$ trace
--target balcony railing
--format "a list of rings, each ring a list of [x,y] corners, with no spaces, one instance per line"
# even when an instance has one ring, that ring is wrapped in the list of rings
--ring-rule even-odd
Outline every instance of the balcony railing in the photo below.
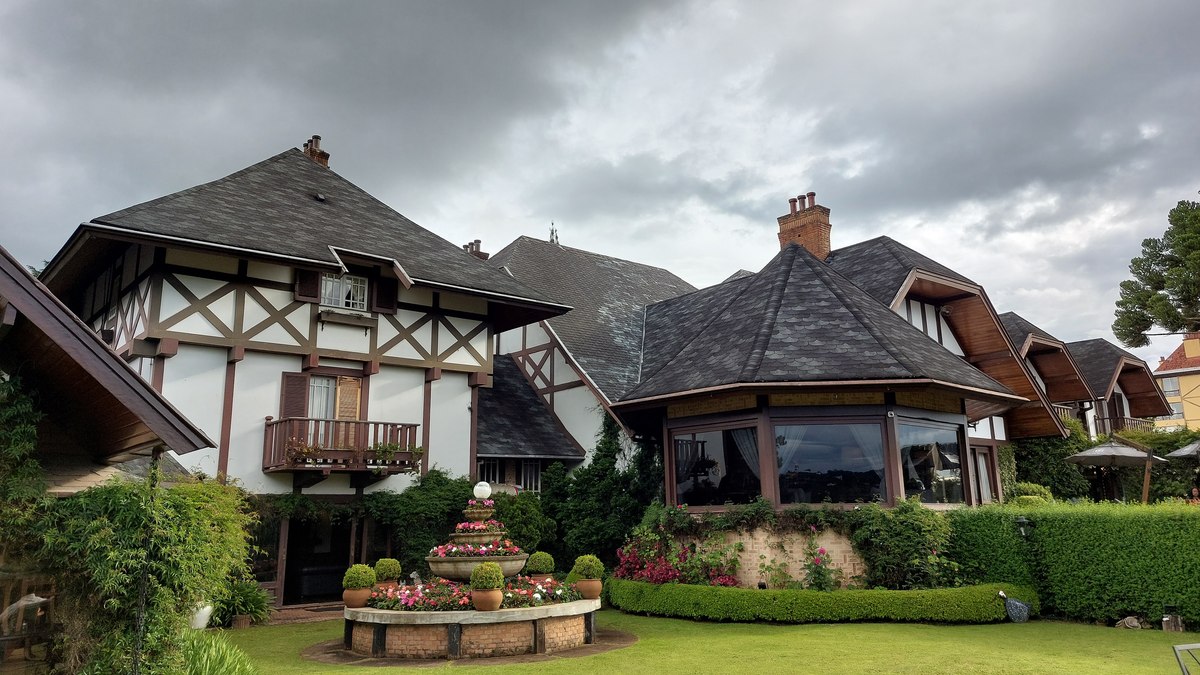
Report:
[[[369,471],[385,474],[409,472],[418,469],[422,451],[417,446],[417,424],[371,421],[337,420],[314,418],[289,418],[275,419],[268,416],[265,423],[263,472],[296,471],[318,471],[328,474],[334,472]]]
[[[1056,404],[1053,404],[1053,408],[1060,419],[1064,421],[1068,421],[1073,419],[1077,419],[1075,414],[1075,410],[1072,406],[1068,406]]]
[[[1147,419],[1124,417],[1097,417],[1097,431],[1100,433],[1112,433],[1126,430],[1145,431],[1154,431],[1154,424],[1153,420]]]

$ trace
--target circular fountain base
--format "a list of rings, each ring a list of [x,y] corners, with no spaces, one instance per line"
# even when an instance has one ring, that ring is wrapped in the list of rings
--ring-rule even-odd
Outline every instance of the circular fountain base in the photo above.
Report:
[[[536,607],[505,609],[489,612],[473,611],[398,611],[367,608],[345,610],[344,647],[355,654],[377,658],[454,659],[553,653],[594,643],[596,634],[594,612],[600,608],[600,600],[582,600],[573,602]]]

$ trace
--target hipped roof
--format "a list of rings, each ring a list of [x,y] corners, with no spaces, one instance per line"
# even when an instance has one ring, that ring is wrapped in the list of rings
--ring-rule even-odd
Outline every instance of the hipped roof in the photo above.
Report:
[[[510,357],[498,355],[494,360],[493,386],[479,390],[478,432],[477,457],[509,457],[561,459],[570,463],[584,460],[585,452],[556,421],[546,404],[542,402],[521,373],[519,367]]]
[[[1129,403],[1129,414],[1134,417],[1167,416],[1171,410],[1146,363],[1132,354],[1103,339],[1092,339],[1067,343],[1067,347],[1083,375],[1095,399],[1108,400],[1118,383]]]
[[[969,389],[1001,400],[1024,401],[1007,388],[957,357],[797,244],[789,244],[758,273],[649,306],[646,318],[646,339],[640,383],[623,398],[628,401],[737,383],[745,384],[898,381],[927,382]]]

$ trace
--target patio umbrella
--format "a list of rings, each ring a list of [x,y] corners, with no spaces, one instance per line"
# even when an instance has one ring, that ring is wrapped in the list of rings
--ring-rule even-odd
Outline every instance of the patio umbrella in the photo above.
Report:
[[[1171,459],[1186,458],[1191,458],[1200,460],[1200,440],[1190,443],[1177,450],[1167,454],[1166,457]]]
[[[1148,500],[1150,469],[1152,464],[1160,464],[1167,463],[1166,459],[1159,457],[1148,449],[1140,450],[1115,440],[1110,440],[1100,445],[1067,457],[1066,461],[1081,465],[1106,467],[1145,466],[1142,500],[1145,504]]]

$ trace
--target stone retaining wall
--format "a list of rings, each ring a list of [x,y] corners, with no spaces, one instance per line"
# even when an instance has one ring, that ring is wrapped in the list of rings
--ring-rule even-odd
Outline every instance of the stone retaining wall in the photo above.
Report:
[[[739,586],[753,588],[761,580],[766,581],[759,573],[760,556],[764,556],[766,562],[787,563],[788,572],[793,580],[802,581],[804,577],[804,547],[807,537],[800,533],[777,534],[762,528],[747,532],[723,532],[723,542],[729,545],[740,540],[745,548],[739,556],[740,563],[738,575]],[[848,538],[827,528],[817,535],[817,546],[826,548],[826,556],[832,567],[841,570],[846,581],[865,572],[865,565],[853,548]],[[684,539],[683,543],[694,543],[695,539]]]

